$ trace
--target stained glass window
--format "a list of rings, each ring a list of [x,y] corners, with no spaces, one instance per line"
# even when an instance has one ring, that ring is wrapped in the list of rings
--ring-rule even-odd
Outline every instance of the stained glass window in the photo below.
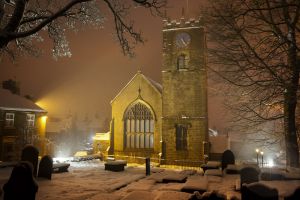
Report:
[[[155,123],[153,115],[150,109],[145,105],[141,103],[137,103],[126,110],[124,122],[126,128],[125,133],[125,137],[123,138],[126,138],[125,144],[126,148],[153,148],[154,138],[154,129]]]

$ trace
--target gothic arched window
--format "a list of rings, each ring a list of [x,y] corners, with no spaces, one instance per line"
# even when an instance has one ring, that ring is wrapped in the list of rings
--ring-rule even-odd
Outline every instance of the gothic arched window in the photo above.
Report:
[[[134,148],[153,148],[153,144],[154,140],[153,138],[154,132],[154,117],[150,109],[145,105],[141,103],[137,103],[135,104],[129,108],[127,110],[124,117],[125,129],[125,147],[133,149]]]

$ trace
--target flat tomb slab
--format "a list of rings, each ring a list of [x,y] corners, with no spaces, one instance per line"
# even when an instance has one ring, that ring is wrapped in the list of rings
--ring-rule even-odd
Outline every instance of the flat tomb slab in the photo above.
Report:
[[[69,163],[56,163],[58,164],[53,164],[52,170],[54,171],[52,172],[68,172],[68,169],[70,165]]]
[[[223,175],[222,170],[218,169],[209,169],[205,171],[204,176],[217,176],[222,177]]]
[[[127,161],[123,160],[116,160],[114,161],[108,161],[104,164],[105,166],[105,170],[113,171],[117,172],[120,171],[124,171],[124,167],[127,165]]]
[[[181,190],[182,192],[193,193],[196,191],[197,191],[202,194],[208,190],[208,182],[207,177],[201,176],[196,176],[198,175],[189,177],[184,185]]]

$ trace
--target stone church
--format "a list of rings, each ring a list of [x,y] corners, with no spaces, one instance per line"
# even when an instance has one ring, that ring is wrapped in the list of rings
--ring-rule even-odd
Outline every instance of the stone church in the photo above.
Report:
[[[180,21],[165,21],[164,27],[162,31],[163,37],[163,47],[162,54],[163,58],[162,69],[162,84],[157,83],[139,71],[117,95],[111,102],[112,110],[112,115],[110,149],[110,153],[117,157],[127,158],[138,157],[142,158],[149,157],[154,161],[157,159],[166,164],[176,164],[176,162],[181,162],[198,164],[204,161],[207,154],[208,134],[207,87],[207,82],[205,52],[206,47],[205,30],[200,20],[186,20],[182,18]]]

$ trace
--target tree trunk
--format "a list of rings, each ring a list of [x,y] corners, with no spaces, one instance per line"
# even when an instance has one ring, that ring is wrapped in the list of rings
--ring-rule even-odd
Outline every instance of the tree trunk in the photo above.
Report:
[[[285,90],[284,97],[284,132],[285,136],[286,154],[287,166],[294,167],[299,167],[299,149],[297,139],[296,117],[295,117],[297,102],[297,97],[299,81],[299,73],[297,55],[295,47],[292,44],[288,55],[288,62],[291,67],[290,70],[291,78]]]
[[[296,131],[295,120],[295,114],[296,102],[292,100],[294,95],[288,94],[291,92],[287,91],[285,95],[285,104],[284,108],[285,112],[284,123],[285,141],[286,149],[286,154],[287,166],[294,167],[299,167],[299,151],[298,147]]]

